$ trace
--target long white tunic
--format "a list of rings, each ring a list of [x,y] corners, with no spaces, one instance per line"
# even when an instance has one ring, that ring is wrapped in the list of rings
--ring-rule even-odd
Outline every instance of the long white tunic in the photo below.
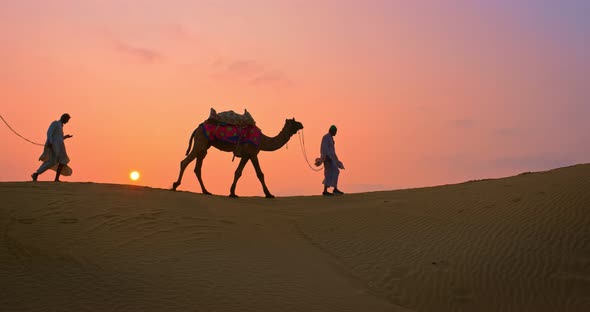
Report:
[[[52,122],[47,131],[47,137],[43,153],[39,158],[39,160],[44,162],[39,171],[42,172],[48,169],[52,169],[55,170],[58,164],[65,165],[62,171],[62,175],[68,176],[72,174],[72,169],[66,165],[71,161],[68,157],[64,141],[63,125],[60,119]],[[47,146],[51,143],[51,147]]]
[[[68,157],[64,141],[63,125],[61,121],[57,120],[51,123],[48,129],[46,146],[48,142],[50,143],[55,162],[65,165],[69,163],[70,161],[69,157]]]
[[[324,177],[323,184],[328,187],[337,187],[340,170],[338,167],[339,161],[335,151],[335,143],[332,134],[328,133],[323,136],[320,149],[321,158],[324,164]]]

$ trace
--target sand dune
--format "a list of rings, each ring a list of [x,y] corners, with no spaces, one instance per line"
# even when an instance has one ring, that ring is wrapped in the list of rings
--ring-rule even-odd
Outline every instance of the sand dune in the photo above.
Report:
[[[357,194],[328,198],[317,196],[268,199],[252,197],[238,199],[123,185],[84,183],[18,182],[0,183],[0,311],[590,311],[590,165],[578,165],[545,172],[523,174],[513,177],[428,188]]]

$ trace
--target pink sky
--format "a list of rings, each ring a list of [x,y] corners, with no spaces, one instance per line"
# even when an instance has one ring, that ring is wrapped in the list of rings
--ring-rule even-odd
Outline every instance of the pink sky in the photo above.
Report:
[[[25,0],[0,2],[0,113],[21,135],[43,144],[48,125],[66,111],[73,117],[63,130],[75,136],[66,142],[74,174],[64,181],[128,183],[168,189],[175,180],[191,133],[208,116],[210,108],[251,112],[264,134],[275,136],[289,117],[302,121],[309,159],[317,158],[320,140],[331,124],[337,124],[336,149],[347,169],[341,173],[340,188],[349,193],[435,185],[506,176],[590,161],[590,134],[587,78],[590,74],[588,37],[590,28],[584,16],[590,6],[583,1],[546,2],[538,1],[443,1],[246,1],[130,0],[112,1]],[[296,134],[286,147],[272,153],[262,152],[259,158],[270,190],[276,195],[308,195],[321,193],[322,174],[308,169]],[[2,147],[0,181],[26,181],[38,167],[41,149],[15,136],[4,124],[0,128]],[[208,190],[227,196],[238,161],[231,162],[231,154],[211,149],[202,168]],[[236,190],[239,195],[264,195],[250,163],[246,168]],[[180,190],[201,192],[192,170],[194,162],[187,170]],[[137,182],[129,181],[129,171],[138,169],[143,177]],[[39,180],[53,179],[48,171]]]

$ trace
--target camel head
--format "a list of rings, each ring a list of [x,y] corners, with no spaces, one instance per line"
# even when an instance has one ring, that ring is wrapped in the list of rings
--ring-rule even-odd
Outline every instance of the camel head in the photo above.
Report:
[[[295,118],[291,118],[293,119],[286,119],[286,123],[285,128],[290,136],[294,135],[296,133],[300,130],[304,128],[301,122],[296,121]]]

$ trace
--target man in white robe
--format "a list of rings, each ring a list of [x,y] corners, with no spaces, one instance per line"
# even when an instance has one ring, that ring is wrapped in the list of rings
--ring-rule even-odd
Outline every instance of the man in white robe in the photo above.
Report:
[[[47,133],[47,139],[45,144],[43,153],[39,159],[43,163],[36,172],[31,175],[33,181],[37,181],[39,175],[50,169],[56,170],[56,175],[54,181],[60,182],[59,178],[62,174],[67,176],[71,175],[72,171],[68,164],[70,160],[67,154],[64,140],[73,137],[69,134],[64,136],[63,131],[63,125],[67,123],[70,119],[70,115],[66,113],[61,116],[59,120],[53,121],[49,127]]]
[[[320,158],[324,165],[324,178],[323,182],[324,186],[323,196],[342,195],[344,193],[338,189],[338,181],[340,169],[344,169],[343,163],[338,158],[335,151],[335,143],[333,137],[337,134],[337,129],[335,125],[332,125],[329,129],[329,131],[322,139],[320,151]],[[328,192],[328,187],[333,187],[333,193]]]

